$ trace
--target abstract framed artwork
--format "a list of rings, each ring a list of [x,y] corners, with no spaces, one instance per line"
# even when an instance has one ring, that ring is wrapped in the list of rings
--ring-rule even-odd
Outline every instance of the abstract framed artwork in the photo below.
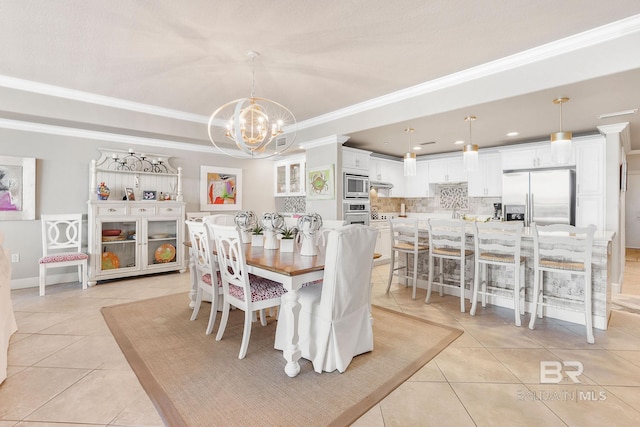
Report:
[[[35,158],[28,158],[4,156],[0,156],[0,220],[35,220],[35,183],[36,163]]]
[[[217,211],[242,210],[242,169],[217,167],[205,166],[201,166],[200,179],[200,211]]]
[[[316,167],[308,167],[306,180],[307,189],[307,199],[313,199],[317,200],[324,199],[330,200],[334,199],[335,191],[334,164]]]

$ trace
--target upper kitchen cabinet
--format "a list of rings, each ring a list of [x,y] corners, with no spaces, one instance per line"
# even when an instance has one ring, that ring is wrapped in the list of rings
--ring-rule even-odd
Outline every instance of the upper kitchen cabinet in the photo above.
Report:
[[[305,196],[305,182],[304,178],[305,172],[305,157],[296,156],[291,158],[274,163],[275,186],[274,193],[275,197],[300,196]]]
[[[576,164],[576,226],[586,226],[593,223],[600,230],[604,229],[605,194],[604,190],[605,176],[604,172],[605,168],[605,138],[599,135],[579,140],[573,142]]]
[[[501,197],[502,193],[502,161],[499,153],[483,154],[479,153],[478,171],[468,172],[468,195],[471,197]]]
[[[405,197],[410,198],[416,198],[431,197],[432,195],[429,184],[429,161],[417,161],[416,166],[416,176],[405,176],[404,178],[405,188],[404,186],[405,193]]]
[[[428,163],[428,180],[430,184],[443,183],[463,182],[467,181],[467,173],[463,166],[462,153],[447,157],[430,160]]]
[[[369,166],[370,156],[371,152],[363,150],[356,149],[349,147],[342,147],[342,168],[353,172],[361,173],[364,175],[368,175],[369,171]]]
[[[527,144],[501,150],[502,158],[502,170],[508,170],[527,169],[547,167],[570,166],[575,164],[574,156],[571,156],[568,162],[562,164],[554,163],[551,154],[551,146],[549,141],[539,143]]]
[[[371,157],[370,159],[369,176],[371,182],[376,181],[385,182],[393,184],[393,188],[387,191],[382,192],[378,191],[378,195],[384,197],[404,197],[404,178],[403,163],[399,161],[373,157]]]

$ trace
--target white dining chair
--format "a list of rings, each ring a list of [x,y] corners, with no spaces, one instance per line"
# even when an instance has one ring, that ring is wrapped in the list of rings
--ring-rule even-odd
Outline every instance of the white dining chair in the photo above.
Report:
[[[212,332],[220,302],[220,298],[223,293],[217,259],[213,254],[213,240],[208,228],[204,223],[196,221],[186,221],[190,238],[194,264],[194,273],[197,286],[196,291],[196,298],[190,320],[196,320],[203,300],[203,291],[211,295],[211,307],[208,324],[205,332],[208,336]]]
[[[299,345],[302,357],[311,361],[316,372],[331,372],[337,369],[341,373],[345,371],[355,356],[373,350],[373,335],[371,311],[371,276],[373,265],[373,255],[377,233],[374,228],[361,225],[349,225],[330,232],[326,249],[324,274],[322,282],[303,287],[298,292],[300,308],[298,325]],[[275,348],[283,351],[287,345],[287,332],[290,320],[284,314],[279,317],[276,330]]]
[[[234,226],[211,224],[210,226],[214,232],[218,260],[223,287],[224,296],[222,317],[216,338],[217,341],[221,340],[225,331],[231,306],[244,310],[245,316],[243,337],[239,354],[239,359],[245,358],[247,351],[250,337],[254,311],[261,311],[267,308],[280,306],[281,297],[286,291],[282,284],[271,280],[248,273],[244,249],[239,229]]]
[[[77,266],[78,278],[82,285],[82,289],[87,289],[87,273],[88,255],[82,252],[82,214],[63,214],[47,215],[43,214],[41,217],[42,239],[43,256],[39,260],[39,296],[45,296],[46,277],[49,269]]]
[[[429,247],[420,240],[418,224],[418,219],[414,218],[399,218],[395,219],[389,219],[391,240],[391,252],[388,284],[385,293],[389,293],[394,276],[406,280],[407,285],[410,278],[413,287],[412,294],[412,298],[416,299],[416,292],[418,277],[418,263],[419,254],[428,252]],[[404,266],[396,267],[396,255],[405,254],[405,262]]]
[[[521,315],[524,311],[524,277],[525,257],[521,255],[521,239],[523,227],[522,222],[496,222],[482,223],[474,222],[475,269],[471,311],[470,315],[475,316],[477,308],[478,297],[479,293],[482,298],[482,307],[486,307],[487,297],[498,297],[510,293],[513,300],[515,321],[515,326],[521,326]],[[490,265],[513,269],[513,288],[499,287],[490,285],[488,271]]]
[[[567,287],[553,290],[551,286],[546,289],[544,285],[545,273],[561,273],[582,276],[582,287],[578,289],[582,295],[581,310],[584,314],[587,342],[593,345],[594,341],[592,322],[592,255],[593,239],[597,226],[578,227],[562,224],[543,226],[533,223],[532,227],[534,242],[534,282],[532,300],[532,307],[529,328],[535,329],[536,318],[544,316],[544,307],[549,306],[560,305],[565,309],[575,309],[576,304],[580,302],[573,293],[564,293],[569,290]]]
[[[465,313],[465,260],[475,253],[471,250],[466,249],[466,222],[461,220],[435,219],[431,218],[428,221],[429,243],[428,288],[425,303],[429,303],[431,295],[434,273],[434,267],[435,259],[439,259],[439,276],[440,295],[443,296],[443,288],[448,287],[458,290],[460,295],[460,311]],[[445,282],[444,273],[444,265],[445,261],[459,262],[460,274],[459,284],[457,285]]]

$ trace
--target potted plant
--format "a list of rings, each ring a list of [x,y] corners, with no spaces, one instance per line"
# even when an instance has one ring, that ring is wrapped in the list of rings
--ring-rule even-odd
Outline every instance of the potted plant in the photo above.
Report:
[[[297,228],[293,227],[288,227],[284,226],[280,231],[280,252],[294,252],[294,245],[295,239],[297,232]]]
[[[257,225],[251,229],[252,236],[251,239],[251,246],[263,246],[263,229],[261,226]]]

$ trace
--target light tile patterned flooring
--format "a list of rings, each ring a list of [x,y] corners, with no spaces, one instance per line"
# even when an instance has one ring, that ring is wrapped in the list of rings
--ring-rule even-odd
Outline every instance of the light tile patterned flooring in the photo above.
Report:
[[[480,308],[475,318],[459,311],[459,301],[456,297],[433,295],[431,304],[424,305],[425,290],[419,291],[417,300],[411,300],[411,289],[395,283],[390,294],[385,294],[388,266],[377,266],[373,273],[373,303],[464,330],[464,334],[356,422],[357,426],[529,425],[562,426],[637,426],[640,413],[640,315],[615,311],[608,331],[595,331],[596,345],[587,345],[583,326],[549,319],[541,320],[533,332],[525,327],[529,315],[523,316],[523,328],[513,326],[512,311],[496,307]],[[46,297],[39,297],[36,288],[11,292],[20,331],[13,336],[9,353],[9,377],[0,388],[0,427],[19,426],[35,427],[88,426],[161,426],[162,422],[107,329],[99,310],[103,306],[187,291],[189,274],[171,274],[106,283],[82,292],[77,284],[49,285]],[[566,379],[560,384],[540,384],[539,361],[580,361],[585,366],[580,385]]]

